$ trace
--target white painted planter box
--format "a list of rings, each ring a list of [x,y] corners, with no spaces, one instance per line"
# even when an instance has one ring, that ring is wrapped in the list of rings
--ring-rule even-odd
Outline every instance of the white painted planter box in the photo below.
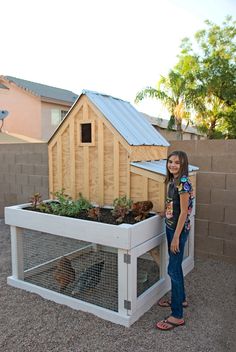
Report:
[[[92,313],[102,318],[128,327],[147,311],[151,306],[169,290],[170,282],[167,273],[167,267],[168,257],[164,229],[164,220],[158,215],[132,225],[127,224],[113,225],[96,222],[46,214],[24,210],[29,204],[5,207],[5,223],[11,226],[12,264],[12,276],[8,278],[8,283],[13,286],[33,292],[58,303],[65,304],[75,309]],[[53,290],[28,282],[27,278],[49,266],[59,258],[58,256],[40,265],[36,265],[28,270],[24,270],[23,229],[43,232],[53,239],[59,238],[90,242],[88,246],[62,254],[74,259],[80,255],[82,250],[101,248],[110,253],[115,252],[117,265],[117,307],[115,311],[88,301],[57,292]],[[141,259],[156,265],[149,251],[158,246],[159,250],[159,278],[149,287],[138,294],[137,282],[139,273],[138,264]],[[184,274],[188,273],[194,267],[193,256],[194,241],[193,237],[194,231],[192,226],[189,242],[188,253],[183,263]],[[192,217],[192,225],[195,219]]]

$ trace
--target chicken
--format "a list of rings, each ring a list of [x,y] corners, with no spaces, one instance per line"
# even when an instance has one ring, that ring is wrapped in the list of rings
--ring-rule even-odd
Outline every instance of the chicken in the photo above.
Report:
[[[133,203],[132,209],[133,215],[134,213],[135,219],[136,221],[140,221],[146,218],[148,214],[153,207],[153,203],[150,201],[138,201],[140,202]]]
[[[85,269],[79,277],[77,282],[76,282],[72,291],[72,294],[75,295],[86,292],[87,291],[91,289],[95,288],[100,281],[101,277],[101,273],[103,269],[104,265],[104,260],[100,262],[95,264]]]
[[[149,252],[153,259],[156,263],[158,266],[159,268],[160,266],[160,252],[158,247],[154,247],[156,248],[151,249]]]
[[[71,262],[67,257],[62,257],[58,262],[54,272],[53,275],[54,279],[56,280],[59,285],[60,292],[61,292],[71,283],[75,280],[75,269],[72,267]]]

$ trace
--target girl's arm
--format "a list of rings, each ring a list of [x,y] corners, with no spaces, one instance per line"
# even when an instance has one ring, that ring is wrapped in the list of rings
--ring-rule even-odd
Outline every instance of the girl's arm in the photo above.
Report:
[[[172,241],[171,244],[170,250],[174,253],[178,252],[179,250],[179,238],[182,231],[187,217],[188,211],[189,193],[187,192],[185,192],[180,194],[180,213],[179,217],[175,231],[175,233]]]

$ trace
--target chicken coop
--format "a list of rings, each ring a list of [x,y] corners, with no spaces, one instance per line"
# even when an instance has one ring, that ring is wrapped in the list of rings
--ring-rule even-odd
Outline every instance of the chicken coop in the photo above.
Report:
[[[81,194],[94,204],[104,207],[111,206],[114,199],[125,195],[135,202],[149,200],[153,203],[153,211],[148,219],[132,224],[123,223],[115,225],[34,212],[24,210],[27,204],[5,207],[5,222],[11,226],[12,260],[12,275],[8,279],[9,284],[38,294],[57,303],[65,304],[75,309],[92,313],[100,317],[125,326],[129,326],[148,310],[153,304],[169,290],[170,284],[167,274],[167,265],[168,259],[164,229],[164,221],[156,212],[164,210],[166,162],[168,143],[130,103],[113,97],[89,91],[83,91],[49,141],[49,173],[50,193],[63,189],[75,200]],[[184,273],[188,273],[194,267],[194,210],[190,218],[192,226],[186,249],[183,265]],[[196,167],[190,165],[190,177],[195,190]]]

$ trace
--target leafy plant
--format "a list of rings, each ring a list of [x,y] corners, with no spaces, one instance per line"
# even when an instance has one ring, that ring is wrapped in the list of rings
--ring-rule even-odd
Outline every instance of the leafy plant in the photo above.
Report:
[[[101,221],[101,208],[99,207],[94,207],[87,210],[89,211],[87,213],[89,218],[96,219],[94,220]]]
[[[51,207],[51,203],[47,203],[41,202],[37,207],[38,210],[43,213],[52,213]]]
[[[132,211],[135,216],[135,221],[140,221],[146,219],[149,213],[153,207],[153,203],[151,201],[147,200],[145,201],[141,201],[137,202],[132,205]]]
[[[85,199],[80,192],[79,197],[80,198],[76,200],[72,200],[72,199],[69,195],[65,193],[65,189],[61,189],[63,190],[51,193],[55,196],[55,197],[57,201],[56,202],[54,201],[50,203],[51,212],[55,215],[59,215],[63,216],[74,217],[78,216],[79,213],[84,210],[87,210],[92,207],[91,203],[86,199]]]
[[[129,214],[132,204],[132,200],[126,197],[128,196],[125,195],[120,197],[119,197],[114,200],[113,203],[112,215],[113,215],[118,223],[122,223],[124,220],[125,215]]]
[[[32,196],[31,196],[30,200],[31,204],[31,206],[34,210],[38,208],[38,207],[41,203],[42,202],[42,198],[40,193],[36,193]]]
[[[91,203],[84,197],[83,197],[82,193],[79,193],[79,198],[75,201],[78,205],[81,210],[82,211],[87,210],[93,207]]]

